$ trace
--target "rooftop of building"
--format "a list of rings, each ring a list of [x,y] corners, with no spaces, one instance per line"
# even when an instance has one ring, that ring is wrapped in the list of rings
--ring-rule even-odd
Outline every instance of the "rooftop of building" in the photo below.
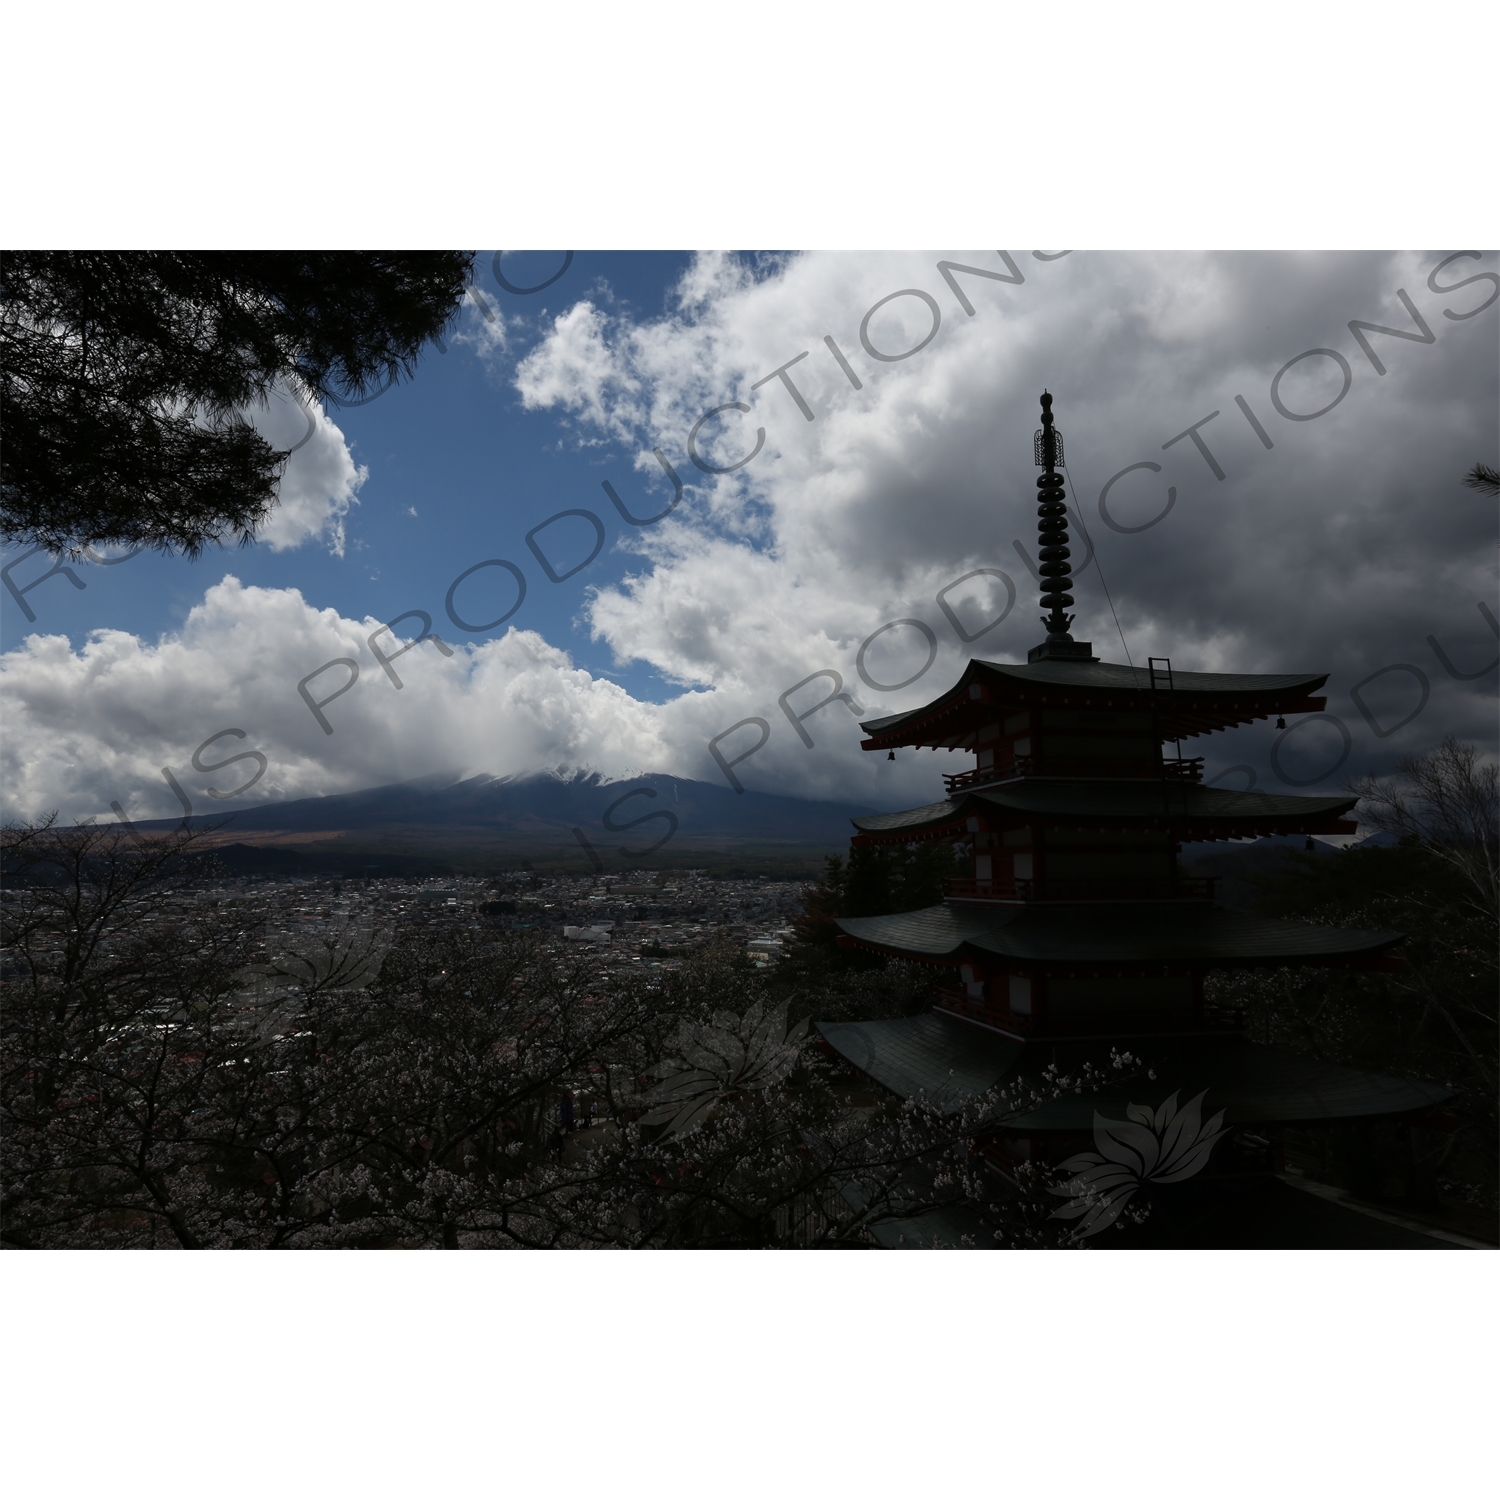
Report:
[[[878,1021],[818,1024],[825,1041],[859,1070],[901,1097],[921,1096],[946,1113],[957,1112],[994,1089],[1003,1089],[1003,1129],[1024,1133],[1092,1131],[1095,1113],[1126,1119],[1128,1106],[1145,1091],[1161,1099],[1176,1090],[1185,1100],[1207,1089],[1209,1108],[1224,1109],[1227,1124],[1318,1122],[1427,1111],[1451,1096],[1450,1091],[1434,1084],[1377,1075],[1258,1044],[1236,1035],[1154,1036],[1142,1038],[1131,1050],[1140,1055],[1140,1066],[1116,1069],[1107,1048],[1096,1042],[1036,1038],[1021,1042],[957,1018],[935,1013]],[[1057,1075],[1082,1077],[1088,1062],[1119,1080],[1065,1092],[1049,1081]],[[1148,1064],[1154,1078],[1142,1078]]]
[[[1153,675],[1149,669],[1106,662],[1050,660],[1021,664],[974,659],[951,688],[918,708],[860,723],[867,737],[862,748],[881,749],[915,745],[970,745],[974,733],[1004,711],[1046,706],[1124,710],[1149,709],[1156,717],[1156,738],[1167,741],[1211,732],[1275,715],[1321,711],[1325,702],[1312,696],[1327,680],[1327,673],[1261,674],[1178,671]]]
[[[999,827],[1039,820],[1053,826],[1125,825],[1170,826],[1192,840],[1250,837],[1269,832],[1353,832],[1353,827],[1334,826],[1357,804],[1354,797],[1247,792],[1187,783],[1077,779],[1016,780],[978,788],[938,802],[903,811],[857,817],[850,820],[863,836],[904,840],[960,832],[970,818],[983,818]]]
[[[892,915],[836,919],[841,931],[858,942],[893,954],[952,964],[967,956],[1001,958],[1023,964],[1097,966],[1146,964],[1192,966],[1359,962],[1374,962],[1403,939],[1400,933],[1339,928],[1256,916],[1206,903],[1160,901],[1062,902],[1025,905],[944,904]]]

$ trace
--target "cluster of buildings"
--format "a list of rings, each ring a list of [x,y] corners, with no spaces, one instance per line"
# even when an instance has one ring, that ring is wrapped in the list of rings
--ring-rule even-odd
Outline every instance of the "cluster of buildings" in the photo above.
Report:
[[[571,942],[591,944],[606,965],[648,968],[675,967],[692,950],[712,946],[720,949],[741,946],[757,964],[774,962],[791,936],[788,920],[801,910],[802,882],[755,877],[711,876],[701,869],[654,875],[637,872],[587,879],[534,876],[521,871],[490,883],[506,892],[478,902],[476,908],[482,918],[513,930],[533,930]]]
[[[378,935],[462,922],[503,932],[532,933],[546,939],[590,946],[604,968],[675,968],[695,949],[740,947],[759,966],[775,962],[792,936],[788,921],[801,910],[802,881],[717,876],[702,870],[582,877],[517,871],[443,879],[271,879],[247,877],[205,887],[178,902],[180,912],[211,905],[241,915],[246,933],[259,928],[269,964],[281,949],[296,951],[299,938],[321,941],[345,932]]]
[[[603,969],[639,971],[676,968],[695,950],[740,948],[758,966],[775,962],[793,935],[788,921],[801,910],[802,882],[761,877],[722,877],[699,870],[603,877],[544,875],[518,869],[495,876],[464,876],[441,879],[246,876],[208,881],[167,898],[143,897],[134,903],[134,925],[173,931],[208,913],[232,919],[257,955],[245,971],[247,1003],[253,1011],[289,998],[299,987],[296,976],[339,961],[353,966],[358,954],[373,955],[364,966],[366,983],[396,935],[461,924],[496,932],[531,933],[562,948],[585,945]],[[1,956],[5,980],[21,979],[29,969],[22,952],[7,950]],[[34,957],[62,947],[62,935],[43,932],[28,943]]]

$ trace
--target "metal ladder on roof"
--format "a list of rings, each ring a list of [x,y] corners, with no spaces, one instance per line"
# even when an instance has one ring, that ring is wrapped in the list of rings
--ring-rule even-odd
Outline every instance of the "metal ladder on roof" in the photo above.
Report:
[[[1175,687],[1170,659],[1166,657],[1148,657],[1148,685],[1153,695],[1152,701],[1153,722],[1158,724],[1155,695],[1159,691],[1171,693]],[[1180,736],[1174,740],[1177,761],[1182,762]]]
[[[1151,693],[1153,732],[1159,732],[1159,716],[1156,694],[1160,692],[1172,693],[1175,687],[1170,658],[1166,657],[1148,657],[1148,685]],[[1163,779],[1163,819],[1170,826],[1173,812],[1170,781]],[[1179,767],[1183,760],[1179,735],[1173,742]],[[1180,772],[1177,779],[1184,808],[1187,794]]]

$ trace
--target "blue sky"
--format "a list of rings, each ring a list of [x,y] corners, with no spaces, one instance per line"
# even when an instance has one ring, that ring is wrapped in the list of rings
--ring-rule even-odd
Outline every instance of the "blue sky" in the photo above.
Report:
[[[581,448],[566,417],[547,410],[527,411],[505,376],[482,360],[473,342],[458,338],[428,349],[414,376],[362,405],[329,409],[355,461],[370,471],[347,518],[344,556],[314,542],[279,553],[266,544],[210,550],[194,561],[147,552],[113,566],[75,565],[82,592],[59,575],[26,597],[38,619],[29,623],[8,590],[0,590],[0,629],[7,647],[33,629],[66,634],[77,648],[91,630],[108,627],[152,638],[178,629],[209,586],[229,571],[248,585],[298,588],[308,600],[349,617],[389,619],[408,609],[423,608],[435,617],[434,630],[454,633],[443,615],[444,596],[454,578],[474,563],[493,556],[513,559],[528,577],[527,598],[509,623],[538,631],[591,671],[616,677],[637,697],[659,699],[671,689],[643,662],[616,668],[608,645],[593,641],[579,613],[586,586],[616,583],[632,561],[614,545],[629,530],[599,486],[609,478],[635,515],[654,512],[621,444],[606,440]],[[488,250],[476,259],[477,286],[507,322],[512,366],[558,311],[586,295],[628,318],[657,317],[691,257],[671,252],[576,252],[562,275],[542,292],[520,296],[500,285]],[[607,544],[589,566],[557,585],[549,581],[523,541],[528,530],[563,509],[588,509],[607,526]],[[588,553],[595,535],[587,521],[572,520],[549,529],[543,542],[560,574]],[[511,252],[501,259],[501,272],[513,287],[537,286],[563,266],[564,252]],[[501,598],[509,584],[486,592],[483,578],[464,592],[463,599]],[[13,574],[22,585],[46,570],[41,558],[32,558]],[[4,556],[9,563],[27,549],[11,548]]]

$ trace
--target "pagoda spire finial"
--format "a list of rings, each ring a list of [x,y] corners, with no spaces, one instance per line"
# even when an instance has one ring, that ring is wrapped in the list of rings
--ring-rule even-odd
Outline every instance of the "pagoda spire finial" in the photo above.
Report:
[[[1045,389],[1041,397],[1041,427],[1034,436],[1035,463],[1045,471],[1037,481],[1038,495],[1039,578],[1042,587],[1041,604],[1047,612],[1041,619],[1048,632],[1044,643],[1028,653],[1031,660],[1048,657],[1094,660],[1091,644],[1075,642],[1069,632],[1075,616],[1065,612],[1075,602],[1071,592],[1072,582],[1064,480],[1055,470],[1064,460],[1062,435],[1055,429],[1052,408],[1053,398]]]

